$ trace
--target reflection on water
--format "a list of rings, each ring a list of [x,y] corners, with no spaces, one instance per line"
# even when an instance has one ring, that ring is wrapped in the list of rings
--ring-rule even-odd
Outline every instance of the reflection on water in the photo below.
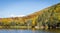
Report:
[[[12,29],[8,30],[10,29],[0,29],[0,33],[60,33],[60,29],[55,29],[43,30],[24,30]]]

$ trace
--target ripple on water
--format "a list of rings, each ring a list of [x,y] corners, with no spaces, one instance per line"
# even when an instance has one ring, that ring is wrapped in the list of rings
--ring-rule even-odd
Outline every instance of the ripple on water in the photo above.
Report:
[[[56,29],[44,30],[24,30],[12,29],[13,30],[9,29],[11,30],[7,29],[2,29],[1,28],[0,33],[59,33],[60,31],[60,29]]]

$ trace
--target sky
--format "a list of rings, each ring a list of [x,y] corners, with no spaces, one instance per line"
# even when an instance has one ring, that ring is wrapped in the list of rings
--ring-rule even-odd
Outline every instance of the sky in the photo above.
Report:
[[[53,5],[56,4],[60,3],[60,0],[0,0],[0,18],[15,17],[20,17],[28,15],[35,12],[39,12],[38,11],[48,7]]]

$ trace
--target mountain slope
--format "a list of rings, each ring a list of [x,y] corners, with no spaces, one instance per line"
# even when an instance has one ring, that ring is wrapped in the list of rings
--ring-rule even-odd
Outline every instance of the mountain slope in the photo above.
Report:
[[[38,27],[43,26],[47,27],[45,26],[52,27],[50,26],[54,27],[58,25],[59,27],[60,25],[60,3],[57,4],[52,6],[39,11],[29,15],[23,17],[19,17],[9,18],[0,18],[0,25],[4,26],[2,25],[7,26],[5,25],[12,26],[14,25],[15,26],[27,26],[28,23],[30,26],[40,26]]]

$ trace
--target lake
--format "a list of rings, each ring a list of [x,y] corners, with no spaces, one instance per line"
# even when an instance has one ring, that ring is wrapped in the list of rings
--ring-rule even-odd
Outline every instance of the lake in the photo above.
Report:
[[[0,33],[60,33],[60,29],[54,29],[42,30],[28,30],[24,29],[26,30],[14,29],[0,29]]]

